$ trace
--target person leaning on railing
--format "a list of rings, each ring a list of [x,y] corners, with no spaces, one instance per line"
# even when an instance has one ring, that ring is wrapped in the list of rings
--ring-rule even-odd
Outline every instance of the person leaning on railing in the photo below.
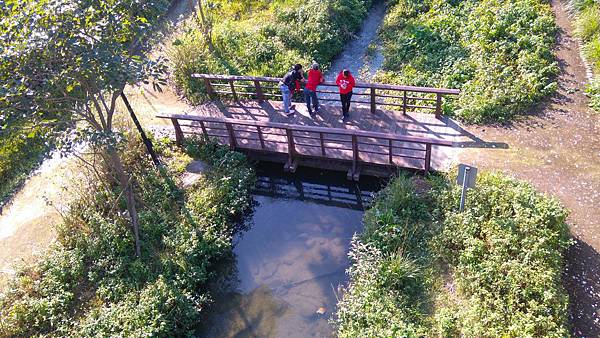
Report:
[[[351,100],[353,93],[353,89],[356,83],[354,78],[348,69],[344,69],[343,71],[339,73],[336,80],[336,84],[338,85],[342,104],[342,109],[343,115],[342,120],[344,123],[349,116],[349,112]]]
[[[286,115],[290,115],[294,113],[290,111],[295,109],[295,107],[291,105],[291,100],[293,93],[297,90],[299,90],[298,86],[298,82],[304,82],[304,76],[302,70],[302,65],[296,64],[283,78],[279,83],[280,89],[282,94],[282,98],[284,106],[284,111]]]
[[[304,90],[304,94],[305,100],[309,114],[313,116],[319,113],[320,108],[318,99],[316,91],[318,85],[323,83],[325,81],[324,77],[322,73],[319,69],[319,64],[315,62],[312,64],[311,68],[308,72],[308,78]],[[314,106],[314,114],[312,109]]]

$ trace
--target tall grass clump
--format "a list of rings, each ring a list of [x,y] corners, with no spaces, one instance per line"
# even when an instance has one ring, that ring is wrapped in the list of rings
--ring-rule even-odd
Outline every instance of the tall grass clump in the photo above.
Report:
[[[451,1],[447,0],[397,0],[391,2],[391,7],[380,32],[385,59],[383,68],[376,77],[378,81],[410,85],[457,88],[463,91],[457,100],[446,104],[446,112],[454,114],[467,122],[478,123],[504,121],[524,112],[556,89],[555,76],[558,70],[552,51],[557,29],[551,7],[543,0],[511,0],[507,1],[487,0],[480,1],[470,0]]]
[[[200,317],[211,298],[209,288],[232,257],[232,239],[239,223],[251,206],[250,188],[254,185],[254,175],[243,155],[212,144],[193,142],[189,144],[190,153],[183,153],[164,142],[158,142],[157,150],[168,165],[162,169],[155,169],[145,153],[143,143],[132,137],[122,149],[125,163],[135,189],[140,224],[141,256],[136,257],[123,199],[116,185],[104,184],[105,180],[91,180],[77,189],[77,199],[70,205],[58,230],[58,241],[38,263],[21,269],[0,299],[0,336],[63,336],[67,337],[92,336],[192,336],[201,323]],[[201,158],[209,166],[196,183],[184,190],[179,182],[181,171],[191,159],[190,154]],[[104,169],[97,168],[88,175],[103,175]]]
[[[428,203],[416,194],[410,176],[402,175],[395,179],[377,197],[372,207],[365,215],[364,222],[365,228],[364,233],[353,239],[349,255],[352,264],[348,271],[351,281],[338,307],[337,317],[338,337],[416,337],[424,335],[427,331],[426,319],[430,306],[430,290],[432,285],[430,264],[431,260],[428,243],[433,234]]]
[[[476,188],[470,190],[465,211],[459,213],[460,188],[456,187],[449,176],[430,176],[427,181],[401,176],[393,180],[379,196],[364,218],[365,228],[364,233],[353,239],[351,250],[350,284],[338,305],[337,321],[339,337],[564,337],[569,335],[567,320],[568,298],[561,282],[564,265],[563,254],[570,243],[565,210],[557,201],[538,192],[528,184],[496,173],[484,173],[479,176]]]
[[[571,6],[577,19],[575,23],[576,33],[583,43],[582,49],[584,55],[592,68],[595,78],[591,80],[586,89],[586,93],[590,98],[590,106],[595,110],[600,112],[600,3],[593,0],[572,0]]]
[[[255,1],[249,10],[240,13],[229,1],[216,1],[218,5],[206,9],[204,25],[200,19],[192,20],[183,34],[176,39],[169,53],[173,68],[173,77],[176,85],[188,99],[196,103],[205,98],[203,84],[190,78],[192,73],[220,73],[242,75],[269,76],[281,76],[287,72],[293,64],[300,63],[308,66],[314,59],[326,67],[343,48],[345,42],[349,40],[360,25],[371,5],[372,0],[310,0],[298,3],[285,1],[262,1]],[[209,24],[211,28],[211,35],[207,36],[205,28]],[[212,43],[213,51],[209,48]]]

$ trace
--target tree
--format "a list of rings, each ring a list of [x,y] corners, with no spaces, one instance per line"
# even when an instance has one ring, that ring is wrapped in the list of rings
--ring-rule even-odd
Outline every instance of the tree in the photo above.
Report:
[[[106,151],[106,164],[114,175],[114,182],[122,189],[136,243],[136,255],[140,254],[138,219],[133,189],[118,152],[119,132],[113,127],[117,101],[126,85],[139,83],[150,74],[155,74],[156,64],[143,53],[144,37],[168,6],[168,0],[6,0],[0,3],[0,123],[5,124],[16,118],[25,118],[42,123],[49,120],[61,123],[72,123],[83,121],[85,126],[83,133],[85,140],[101,145]]]

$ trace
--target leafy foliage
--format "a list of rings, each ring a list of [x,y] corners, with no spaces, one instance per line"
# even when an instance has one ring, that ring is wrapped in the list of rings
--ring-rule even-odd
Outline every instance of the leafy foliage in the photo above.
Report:
[[[209,11],[210,15],[215,18],[212,30],[212,38],[215,50],[211,52],[208,47],[207,40],[200,22],[194,22],[184,34],[176,40],[170,54],[170,58],[173,64],[175,83],[190,100],[197,102],[203,98],[204,87],[201,82],[190,78],[191,73],[220,73],[265,76],[282,76],[296,63],[307,65],[314,59],[326,67],[342,49],[345,43],[359,27],[371,4],[371,0],[309,0],[301,3],[285,1],[256,1],[246,5],[255,10],[246,15],[236,15],[237,11],[232,9],[229,1],[213,1]]]
[[[211,144],[195,143],[187,145],[211,167],[200,180],[187,190],[178,188],[176,176],[183,164],[174,163],[173,169],[155,170],[143,152],[144,148],[140,141],[129,141],[129,152],[122,155],[136,182],[136,199],[139,204],[140,233],[143,253],[137,258],[131,248],[133,241],[124,208],[124,201],[118,190],[102,184],[93,184],[81,191],[81,198],[71,205],[59,230],[58,243],[40,263],[20,271],[8,292],[0,298],[0,336],[54,335],[59,336],[185,336],[193,333],[203,309],[210,300],[207,285],[216,278],[220,264],[231,256],[232,238],[238,223],[251,206],[250,189],[254,183],[254,175],[242,155]],[[164,142],[158,142],[158,151],[173,162],[189,162],[189,156],[179,153]]]
[[[450,1],[446,0],[429,0],[425,1],[397,0],[389,12],[381,31],[385,57],[383,69],[375,78],[379,81],[401,84],[456,88],[463,90],[456,102],[447,102],[446,111],[455,114],[466,121],[475,123],[506,120],[528,108],[555,90],[556,85],[553,79],[558,70],[551,50],[554,40],[556,29],[552,12],[548,4],[540,0],[512,0],[508,1],[488,0],[481,1],[469,0]]]
[[[497,174],[484,174],[478,178],[478,187],[469,192],[468,206],[463,214],[456,211],[460,194],[458,187],[451,189],[444,187],[439,192],[443,231],[436,240],[439,246],[441,258],[451,265],[459,294],[468,305],[460,313],[458,327],[464,336],[491,337],[503,336],[518,337],[529,336],[564,337],[569,335],[567,328],[567,296],[562,287],[561,278],[564,262],[562,255],[570,243],[566,221],[567,213],[556,201],[537,192],[528,184]]]
[[[537,192],[528,184],[497,174],[483,173],[478,179],[478,186],[470,191],[466,211],[457,211],[461,192],[447,177],[435,176],[428,178],[428,192],[417,194],[412,179],[402,175],[391,182],[365,216],[365,232],[353,240],[351,252],[350,284],[338,306],[338,334],[343,337],[369,336],[374,337],[412,337],[433,336],[458,337],[567,337],[567,296],[562,287],[563,254],[570,242],[565,221],[567,213],[556,201]]]

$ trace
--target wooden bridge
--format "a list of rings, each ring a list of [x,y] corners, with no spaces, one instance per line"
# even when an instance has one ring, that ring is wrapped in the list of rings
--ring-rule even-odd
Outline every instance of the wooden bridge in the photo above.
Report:
[[[182,144],[186,136],[197,135],[214,139],[235,149],[243,151],[259,159],[284,163],[284,170],[294,172],[299,165],[346,171],[349,179],[358,180],[362,173],[373,175],[389,175],[400,167],[427,171],[431,170],[432,153],[436,148],[453,146],[452,139],[456,134],[441,114],[445,96],[458,94],[457,90],[359,83],[355,90],[355,107],[350,111],[357,122],[338,123],[337,107],[325,106],[320,116],[313,118],[301,111],[293,118],[287,117],[267,99],[281,97],[276,86],[280,79],[259,77],[204,75],[195,74],[195,78],[203,79],[206,93],[214,99],[224,96],[238,106],[227,106],[215,100],[213,109],[198,108],[185,114],[160,115],[159,118],[170,119],[174,127],[177,143]],[[335,92],[331,90],[319,90],[322,101],[339,101],[326,96]],[[389,112],[378,107],[401,107],[401,112]],[[323,87],[331,87],[336,85],[328,82]]]

